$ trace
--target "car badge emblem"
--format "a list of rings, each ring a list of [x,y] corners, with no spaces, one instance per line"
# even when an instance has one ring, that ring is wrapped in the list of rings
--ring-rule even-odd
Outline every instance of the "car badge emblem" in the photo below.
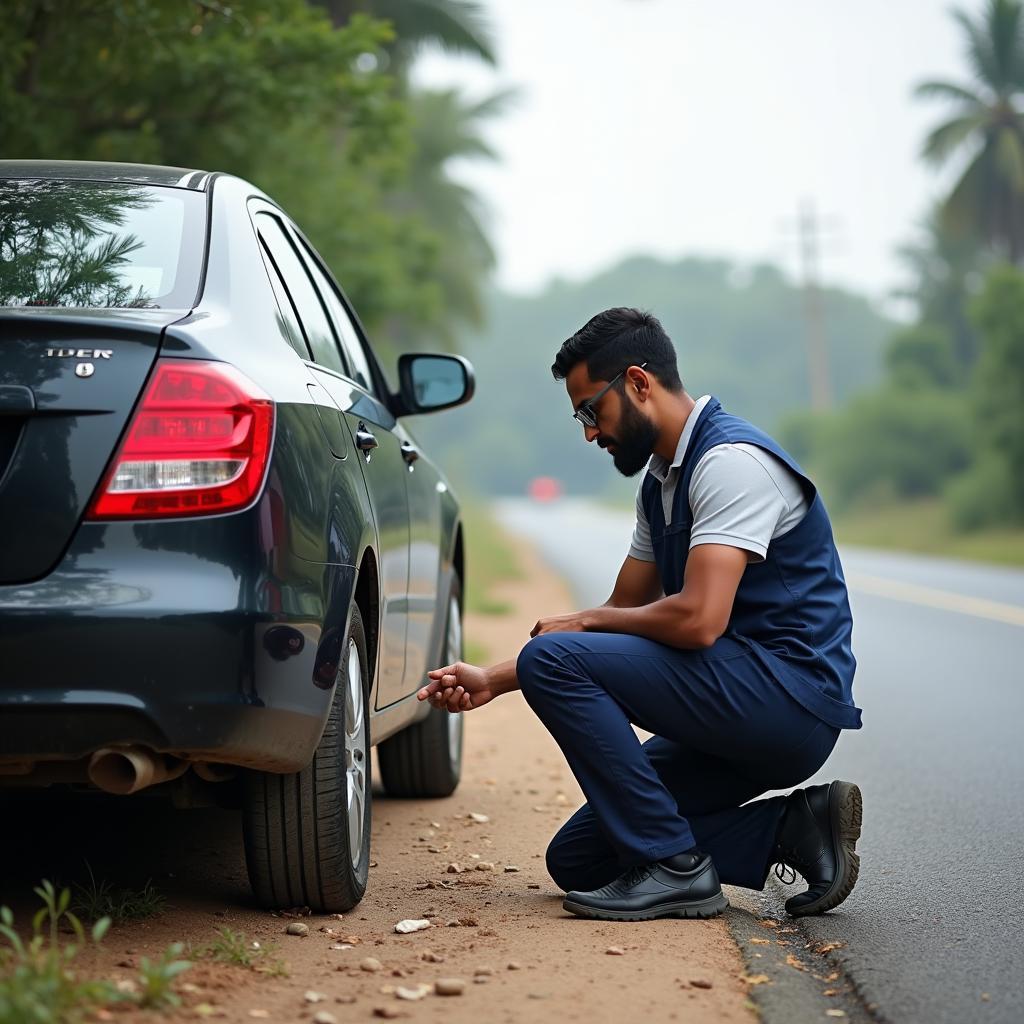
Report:
[[[96,370],[92,363],[84,362],[77,365],[75,369],[75,374],[80,378],[87,378],[92,376]]]

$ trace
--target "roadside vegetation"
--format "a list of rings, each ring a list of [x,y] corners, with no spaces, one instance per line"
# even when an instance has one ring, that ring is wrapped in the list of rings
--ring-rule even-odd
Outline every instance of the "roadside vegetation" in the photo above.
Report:
[[[149,879],[140,889],[116,888],[107,880],[97,880],[90,865],[87,864],[89,882],[74,884],[70,910],[86,922],[95,922],[107,917],[113,925],[128,921],[144,919],[158,915],[168,908],[165,896],[156,889]]]
[[[911,279],[905,293],[917,309],[917,321],[893,333],[885,349],[885,375],[880,385],[831,413],[804,413],[790,417],[782,432],[783,442],[815,472],[845,540],[1021,564],[1024,545],[1024,105],[1024,8],[1019,0],[987,0],[977,13],[953,12],[963,34],[968,75],[964,82],[928,81],[918,86],[918,97],[947,104],[946,114],[923,142],[922,157],[932,165],[958,164],[961,171],[950,192],[935,208],[917,240],[903,251]]]
[[[216,939],[204,946],[198,947],[195,951],[195,956],[218,962],[232,965],[273,976],[286,977],[288,973],[286,965],[277,955],[278,951],[276,946],[264,946],[259,941],[249,938],[242,932],[236,932],[226,926],[218,929]]]
[[[6,906],[0,908],[0,1024],[73,1024],[93,1017],[96,1011],[111,1006],[128,1004],[143,1008],[176,1007],[181,1001],[175,989],[175,980],[192,965],[181,957],[184,947],[179,943],[172,944],[158,958],[141,960],[137,978],[116,983],[106,979],[83,976],[75,961],[87,945],[100,945],[112,924],[110,917],[102,917],[87,930],[78,916],[71,909],[71,892],[67,889],[58,890],[46,879],[34,890],[43,904],[33,917],[27,936],[16,928],[13,912]]]

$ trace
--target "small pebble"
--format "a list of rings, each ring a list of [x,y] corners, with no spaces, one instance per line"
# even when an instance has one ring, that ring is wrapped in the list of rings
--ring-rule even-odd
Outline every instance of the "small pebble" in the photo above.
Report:
[[[305,923],[299,922],[290,922],[285,929],[285,933],[289,935],[304,937],[309,935],[309,927]]]
[[[522,969],[520,963],[515,961],[510,961],[507,965],[507,969],[511,971],[516,970]]]
[[[505,865],[503,870],[507,873],[512,873],[519,872],[520,868],[515,865]]]
[[[474,976],[486,976],[494,974],[494,969],[489,966],[479,966],[474,971]]]
[[[322,1001],[327,997],[322,993],[312,990],[307,990],[304,994],[304,1000],[309,1003],[317,1003]]]
[[[366,972],[377,972],[382,970],[383,965],[379,960],[373,957],[367,957],[360,962],[360,969]]]
[[[465,986],[464,980],[453,978],[439,979],[435,984],[435,991],[438,995],[445,996],[455,996],[460,995],[464,992]]]
[[[247,1012],[249,1017],[257,1019],[269,1019],[270,1015],[269,1011],[262,1009],[251,1009]]]
[[[349,1005],[353,1004],[357,1001],[357,997],[353,994],[349,993],[343,994],[335,997],[335,1002],[339,1004]]]
[[[419,985],[414,988],[406,987],[398,987],[395,991],[395,996],[401,1000],[412,1001],[420,1000],[430,992],[430,986],[426,985]]]
[[[427,929],[431,927],[430,921],[425,919],[406,919],[397,923],[394,928],[395,932],[402,934],[407,934]]]
[[[623,948],[616,946],[611,946],[606,949],[606,954],[618,956],[625,955],[625,951]]]
[[[388,1006],[379,1006],[373,1008],[373,1016],[386,1019],[394,1019],[403,1015],[401,1011],[394,1007]]]
[[[487,823],[491,820],[488,815],[480,813],[470,813],[468,816],[474,823]]]
[[[448,864],[447,869],[446,868],[447,873],[455,874],[462,873],[464,869],[456,862]]]
[[[426,951],[421,955],[420,959],[426,962],[435,963],[441,963],[445,961],[445,957],[432,951]]]
[[[476,870],[490,872],[494,870],[494,863],[485,861],[479,861],[475,866]]]
[[[473,979],[474,983],[479,984],[483,984],[489,982],[490,978],[486,976],[475,976]]]
[[[702,989],[710,989],[713,987],[713,983],[709,980],[702,978],[698,978],[694,979],[691,979],[689,983],[692,987]]]
[[[541,888],[540,884],[535,883],[531,883],[527,885],[527,889],[538,890]]]
[[[324,1010],[320,1010],[313,1016],[313,1024],[337,1024],[337,1018],[331,1012]]]

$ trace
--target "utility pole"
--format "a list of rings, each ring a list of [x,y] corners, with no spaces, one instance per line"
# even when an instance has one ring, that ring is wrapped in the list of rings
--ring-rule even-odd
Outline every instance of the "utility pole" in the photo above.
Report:
[[[813,202],[809,197],[799,203],[797,223],[801,279],[804,301],[804,313],[811,406],[814,411],[823,412],[831,409],[832,401],[823,299],[819,283],[820,234],[821,230]]]

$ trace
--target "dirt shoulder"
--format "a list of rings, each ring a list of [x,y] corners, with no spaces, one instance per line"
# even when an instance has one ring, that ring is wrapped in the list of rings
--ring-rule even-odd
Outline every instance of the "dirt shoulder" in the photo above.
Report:
[[[171,1012],[114,1011],[108,1019],[123,1021],[220,1019],[233,1022],[315,1020],[355,1021],[395,1015],[431,1022],[618,1020],[637,1014],[653,1021],[752,1021],[743,961],[724,920],[605,923],[575,919],[561,910],[561,895],[544,870],[543,851],[551,835],[582,798],[556,746],[517,693],[469,716],[463,784],[452,798],[430,801],[375,800],[370,888],[363,903],[345,918],[302,917],[308,937],[285,935],[290,919],[251,909],[236,816],[219,811],[172,812],[138,803],[129,815],[124,804],[48,815],[22,832],[17,848],[10,848],[4,898],[17,880],[74,872],[87,857],[98,877],[121,880],[143,873],[167,894],[173,908],[151,920],[119,926],[82,964],[107,977],[133,979],[141,957],[156,955],[173,941],[207,944],[223,926],[260,943],[287,965],[287,977],[201,962],[184,975],[184,1006]],[[498,585],[493,594],[512,609],[506,616],[469,616],[466,635],[497,659],[515,655],[538,616],[572,609],[568,591],[529,548],[518,544],[525,580]],[[462,995],[403,1001],[396,991],[432,985],[445,977],[465,981]],[[429,918],[435,925],[412,935],[395,934],[397,921]],[[376,971],[362,968],[368,957],[380,963]]]

